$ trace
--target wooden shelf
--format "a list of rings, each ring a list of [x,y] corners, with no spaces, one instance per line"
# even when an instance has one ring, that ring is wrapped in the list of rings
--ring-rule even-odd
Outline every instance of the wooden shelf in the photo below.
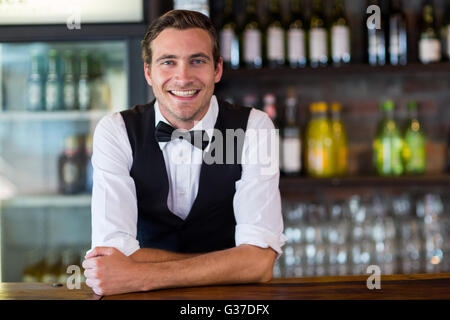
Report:
[[[450,174],[443,174],[441,175],[405,176],[397,177],[358,176],[353,176],[338,178],[321,178],[299,177],[280,177],[280,192],[300,192],[308,189],[331,188],[347,188],[351,189],[364,188],[403,188],[426,187],[450,187]]]
[[[442,62],[426,65],[418,63],[412,63],[405,66],[394,66],[390,65],[380,66],[371,66],[367,64],[352,64],[339,67],[335,67],[331,66],[315,68],[308,67],[302,68],[291,68],[287,67],[275,68],[247,69],[244,68],[235,70],[225,70],[221,82],[240,82],[240,79],[248,80],[250,78],[256,82],[261,82],[269,80],[274,81],[286,81],[307,75],[309,77],[321,77],[326,76],[345,77],[349,76],[362,75],[366,77],[374,76],[395,75],[404,76],[419,75],[423,76],[441,74],[445,75],[450,73],[450,62]]]

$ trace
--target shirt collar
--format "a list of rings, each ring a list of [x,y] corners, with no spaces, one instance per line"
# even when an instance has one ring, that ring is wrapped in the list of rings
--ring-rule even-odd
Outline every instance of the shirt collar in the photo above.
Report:
[[[199,130],[206,130],[210,142],[212,137],[214,131],[214,127],[217,119],[219,108],[217,99],[214,94],[211,98],[209,107],[207,112],[200,121],[197,121],[193,127],[188,131]],[[157,99],[154,104],[155,114],[155,128],[160,121],[164,122],[170,125],[169,121],[163,116],[160,110],[159,105]],[[168,142],[158,142],[160,148],[162,151]],[[203,151],[207,152],[209,150],[210,144],[209,142],[207,148]]]

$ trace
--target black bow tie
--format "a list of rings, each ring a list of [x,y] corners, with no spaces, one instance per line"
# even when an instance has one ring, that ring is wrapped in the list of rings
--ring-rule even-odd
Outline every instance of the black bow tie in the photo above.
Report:
[[[209,139],[208,135],[205,130],[200,130],[188,131],[180,130],[176,129],[164,122],[160,121],[156,127],[155,132],[155,137],[158,142],[168,142],[174,139],[178,138],[186,140],[196,147],[202,150],[206,148],[209,143]]]

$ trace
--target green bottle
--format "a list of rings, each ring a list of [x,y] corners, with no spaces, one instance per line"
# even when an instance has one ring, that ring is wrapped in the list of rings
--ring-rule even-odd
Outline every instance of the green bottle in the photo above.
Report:
[[[374,163],[377,174],[383,176],[398,176],[402,174],[404,170],[402,160],[403,140],[397,125],[394,119],[394,102],[389,100],[381,104],[381,109],[383,116],[378,126],[373,146]]]
[[[46,110],[49,111],[60,110],[60,102],[61,86],[60,79],[58,73],[57,67],[58,61],[58,52],[54,49],[50,49],[48,56],[48,70],[46,84],[45,96]]]
[[[63,99],[62,99],[64,110],[73,110],[77,109],[77,102],[76,98],[77,98],[76,92],[77,92],[74,72],[73,69],[73,57],[72,52],[68,50],[65,52],[64,63],[63,90],[62,88]]]
[[[402,154],[405,168],[405,173],[410,174],[421,174],[425,172],[426,162],[426,148],[425,150],[426,139],[418,118],[417,103],[413,102],[408,102],[408,109],[409,117],[408,124],[404,133],[404,145]]]
[[[43,90],[44,86],[42,76],[40,70],[40,58],[38,54],[33,54],[31,61],[30,72],[28,79],[28,84],[27,91],[28,89],[27,98],[27,109],[31,111],[37,111],[43,109]]]

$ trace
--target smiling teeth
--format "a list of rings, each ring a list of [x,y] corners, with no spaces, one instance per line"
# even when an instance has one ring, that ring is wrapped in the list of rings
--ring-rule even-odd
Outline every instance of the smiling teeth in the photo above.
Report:
[[[184,97],[189,97],[194,96],[197,92],[197,90],[190,90],[188,91],[169,91],[173,94],[177,96]]]

